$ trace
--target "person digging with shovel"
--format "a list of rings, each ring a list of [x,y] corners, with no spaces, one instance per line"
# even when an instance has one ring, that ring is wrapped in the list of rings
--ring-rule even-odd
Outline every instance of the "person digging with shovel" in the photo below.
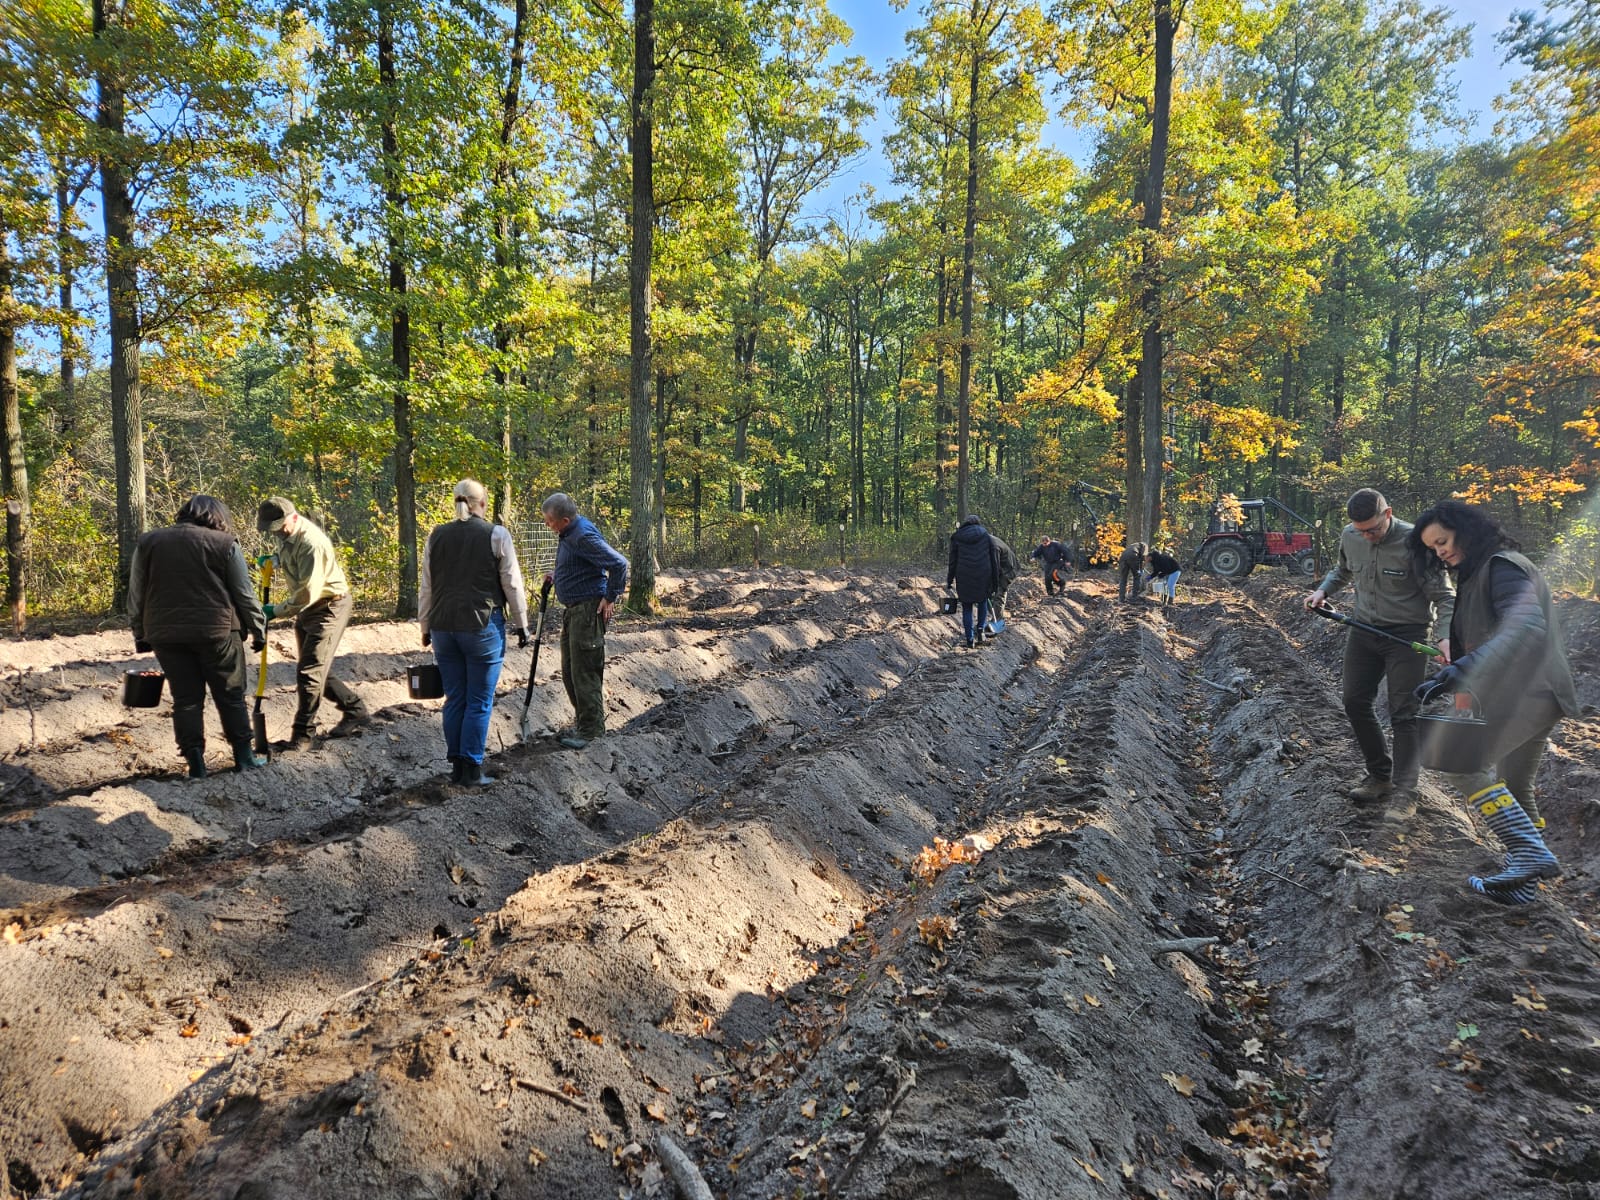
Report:
[[[275,574],[287,591],[287,601],[264,604],[265,618],[293,617],[297,652],[296,675],[296,709],[289,739],[271,744],[276,752],[301,750],[310,747],[324,694],[331,699],[343,716],[327,736],[341,737],[356,733],[371,722],[369,709],[359,694],[332,673],[332,666],[354,606],[348,582],[329,537],[288,499],[273,495],[258,506],[257,529],[275,543]]]
[[[1544,822],[1534,795],[1534,784],[1549,735],[1561,719],[1581,712],[1547,581],[1483,508],[1447,499],[1422,513],[1407,540],[1408,550],[1420,571],[1442,566],[1454,576],[1458,589],[1449,636],[1457,657],[1417,689],[1419,703],[1454,692],[1470,691],[1482,709],[1486,746],[1477,747],[1484,767],[1449,776],[1461,795],[1476,809],[1508,850],[1504,870],[1490,877],[1469,876],[1471,889],[1503,904],[1524,904],[1537,898],[1537,880],[1559,874],[1559,863],[1543,841]]]
[[[1346,505],[1350,523],[1341,531],[1337,561],[1317,588],[1305,596],[1303,603],[1310,611],[1322,607],[1329,598],[1353,582],[1355,594],[1352,617],[1372,629],[1349,628],[1343,662],[1343,706],[1366,765],[1365,776],[1346,793],[1360,805],[1388,800],[1391,813],[1406,815],[1414,804],[1419,770],[1416,717],[1419,704],[1412,691],[1422,683],[1427,659],[1410,648],[1410,643],[1429,640],[1445,663],[1450,659],[1449,629],[1455,602],[1455,592],[1441,570],[1422,571],[1407,550],[1406,539],[1413,527],[1395,517],[1386,499],[1376,489],[1364,488],[1353,493]],[[1385,681],[1393,736],[1393,754],[1374,710],[1379,685]]]

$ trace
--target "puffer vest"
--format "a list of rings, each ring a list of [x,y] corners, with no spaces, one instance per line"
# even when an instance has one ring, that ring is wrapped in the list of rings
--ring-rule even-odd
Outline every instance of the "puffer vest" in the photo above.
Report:
[[[493,524],[480,517],[474,516],[464,521],[452,521],[435,528],[428,545],[430,580],[430,603],[427,618],[430,629],[454,632],[475,632],[486,627],[494,611],[504,606],[505,598],[499,575],[499,565],[492,548]]]
[[[241,623],[227,584],[228,565],[236,544],[235,535],[194,524],[183,523],[145,533],[139,543],[144,566],[144,589],[141,610],[145,639],[154,645],[227,638]]]

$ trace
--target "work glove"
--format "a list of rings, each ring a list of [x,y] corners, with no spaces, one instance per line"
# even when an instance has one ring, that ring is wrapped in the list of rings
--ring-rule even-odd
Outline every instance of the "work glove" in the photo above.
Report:
[[[136,653],[149,653],[153,650],[151,644],[147,641],[140,638],[136,638],[134,644]]]
[[[1463,690],[1466,682],[1458,665],[1450,664],[1444,666],[1433,676],[1414,689],[1413,695],[1421,704],[1425,704],[1436,698]]]
[[[251,649],[253,653],[259,653],[265,649],[267,644],[265,638],[258,635],[253,635],[251,639]]]
[[[530,639],[528,630],[525,628],[519,628],[515,631],[518,639],[518,648],[526,648],[529,644]]]
[[[423,632],[422,637],[422,644],[425,649],[431,646],[431,632]]]
[[[263,605],[263,611],[267,620],[275,619],[278,605],[267,603]]]

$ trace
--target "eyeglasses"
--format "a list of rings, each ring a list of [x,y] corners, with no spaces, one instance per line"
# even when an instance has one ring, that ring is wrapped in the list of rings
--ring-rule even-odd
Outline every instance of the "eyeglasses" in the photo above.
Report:
[[[1372,523],[1365,526],[1354,524],[1353,528],[1363,537],[1376,540],[1380,540],[1388,531],[1392,518],[1392,513],[1386,512],[1382,515],[1375,518]]]

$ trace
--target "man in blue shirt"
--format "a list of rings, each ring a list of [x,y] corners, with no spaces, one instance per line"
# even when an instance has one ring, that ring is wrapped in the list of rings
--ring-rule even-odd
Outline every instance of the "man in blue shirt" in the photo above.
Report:
[[[591,521],[578,515],[574,501],[566,493],[554,493],[541,504],[544,522],[559,538],[554,575],[555,596],[566,609],[561,634],[562,679],[575,715],[573,728],[559,737],[560,745],[579,750],[606,732],[603,684],[606,626],[627,582],[628,561],[604,540]]]

